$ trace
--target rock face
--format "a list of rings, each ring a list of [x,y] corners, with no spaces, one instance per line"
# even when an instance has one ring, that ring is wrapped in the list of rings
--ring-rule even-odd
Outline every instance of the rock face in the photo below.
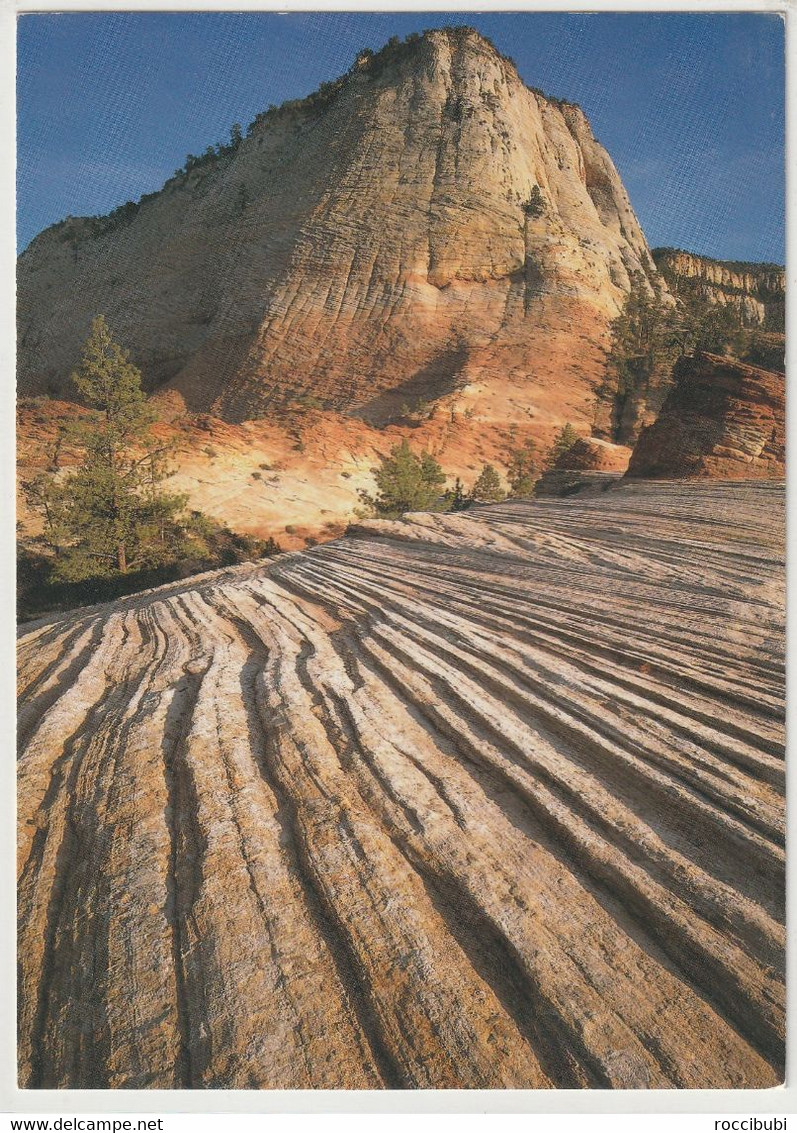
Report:
[[[613,472],[623,472],[627,469],[631,451],[627,446],[613,444],[595,437],[581,437],[564,453],[559,458],[554,466],[556,470],[567,470]]]
[[[765,326],[774,331],[783,331],[785,315],[785,270],[777,265],[719,261],[674,249],[661,248],[652,250],[654,261],[676,295],[683,291],[717,305],[734,307],[739,313],[743,324],[749,326]]]
[[[500,505],[453,515],[364,524],[351,537],[262,566],[241,567],[25,628],[20,644],[19,903],[20,1081],[27,1087],[279,1088],[470,1087],[762,1088],[781,1081],[783,1052],[783,492],[779,485],[625,484],[598,496]]]
[[[647,478],[709,477],[723,479],[779,479],[785,476],[785,376],[714,355],[703,353],[680,360],[674,371],[676,383],[654,424],[643,430],[633,452],[628,469],[628,476]]]
[[[608,321],[619,311],[634,271],[665,292],[618,174],[578,106],[554,101],[524,86],[514,67],[473,30],[448,28],[358,62],[352,72],[314,97],[259,116],[244,141],[169,181],[162,191],[108,219],[71,219],[40,234],[19,261],[19,377],[21,393],[63,390],[93,316],[101,310],[153,385],[180,392],[190,410],[211,411],[232,422],[281,409],[288,399],[310,393],[329,408],[355,413],[380,424],[409,405],[462,391],[474,411],[474,430],[491,421],[524,421],[546,439],[565,419],[588,424],[602,371]]]

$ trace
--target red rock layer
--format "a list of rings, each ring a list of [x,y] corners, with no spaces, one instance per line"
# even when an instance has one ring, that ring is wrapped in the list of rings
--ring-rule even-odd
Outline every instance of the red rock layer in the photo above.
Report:
[[[785,475],[785,376],[707,353],[682,359],[675,371],[676,383],[654,424],[643,430],[633,452],[627,474],[631,477],[667,478],[702,477],[721,479],[779,479]]]

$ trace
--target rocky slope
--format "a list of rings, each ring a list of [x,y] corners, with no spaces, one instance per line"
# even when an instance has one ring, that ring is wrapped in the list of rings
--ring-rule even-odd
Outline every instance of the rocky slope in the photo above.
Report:
[[[628,475],[634,477],[707,477],[721,479],[783,479],[785,471],[785,376],[707,353],[681,359],[674,372],[675,384],[655,422],[641,433],[629,462]]]
[[[592,497],[498,505],[466,513],[363,525],[351,537],[259,567],[238,568],[25,628],[20,641],[19,900],[20,1078],[28,1087],[768,1087],[781,1080],[783,1051],[783,491],[777,484],[625,484]]]
[[[473,30],[448,28],[359,60],[350,73],[310,99],[260,115],[241,144],[197,163],[150,197],[107,218],[71,219],[40,234],[19,261],[19,380],[22,393],[63,392],[93,315],[102,310],[153,386],[177,391],[191,410],[210,410],[231,422],[282,411],[291,400],[309,393],[329,409],[356,413],[379,425],[396,416],[403,406],[458,395],[471,413],[469,428],[476,433],[510,421],[547,441],[566,419],[588,431],[602,369],[608,322],[619,310],[634,271],[665,291],[616,170],[579,108],[526,88],[512,64]]]
[[[431,407],[419,419],[377,429],[358,419],[330,411],[312,410],[232,425],[207,414],[167,416],[154,428],[159,440],[175,444],[168,489],[186,495],[189,508],[197,509],[238,532],[264,538],[274,537],[285,550],[301,549],[308,539],[325,540],[341,534],[362,508],[359,491],[376,492],[374,473],[390,450],[406,436],[414,452],[431,451],[443,467],[451,489],[457,476],[469,492],[485,463],[493,463],[505,479],[512,441],[507,429],[492,431],[473,428],[466,399],[452,399],[446,407]],[[22,399],[18,407],[17,483],[30,480],[45,469],[66,474],[81,462],[84,453],[64,439],[64,430],[86,414],[78,405],[52,400]],[[42,516],[31,512],[22,493],[18,493],[18,533],[27,540],[41,532]],[[622,447],[595,443],[607,467],[625,470],[631,450]]]
[[[677,249],[659,248],[652,253],[656,266],[665,278],[674,294],[686,297],[695,296],[714,304],[733,307],[739,314],[743,325],[752,327],[763,326],[774,331],[783,331],[785,315],[785,269],[773,264],[741,263],[715,260]]]

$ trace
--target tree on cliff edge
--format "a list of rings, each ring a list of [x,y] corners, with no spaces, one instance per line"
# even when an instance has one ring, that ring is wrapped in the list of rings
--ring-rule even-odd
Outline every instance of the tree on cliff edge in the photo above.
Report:
[[[76,581],[159,564],[165,557],[175,533],[175,517],[184,505],[184,497],[164,493],[159,488],[166,474],[165,461],[166,446],[159,446],[150,432],[154,417],[141,388],[141,375],[120,345],[114,342],[104,317],[100,315],[92,323],[91,333],[84,346],[81,365],[71,378],[84,400],[95,411],[91,418],[74,429],[71,440],[85,452],[80,467],[61,481],[42,475],[25,487],[30,503],[43,513],[49,541],[57,555],[57,574],[65,581]]]

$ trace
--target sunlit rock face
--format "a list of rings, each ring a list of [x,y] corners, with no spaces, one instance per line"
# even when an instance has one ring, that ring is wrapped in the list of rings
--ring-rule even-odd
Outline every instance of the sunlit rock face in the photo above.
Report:
[[[511,502],[457,513],[364,523],[344,539],[262,564],[238,567],[26,627],[20,642],[19,883],[19,1083],[32,1088],[765,1088],[782,1081],[784,1009],[783,488],[773,483],[629,483],[604,474],[606,489],[571,498]]]
[[[110,220],[72,219],[39,235],[19,260],[21,392],[63,391],[93,316],[101,310],[152,386],[178,391],[190,409],[212,411],[232,422],[280,409],[289,399],[310,393],[326,407],[356,413],[381,425],[408,405],[461,393],[475,413],[474,429],[510,421],[547,440],[565,420],[589,428],[603,371],[608,322],[620,311],[632,273],[640,273],[653,289],[666,292],[615,168],[577,106],[548,98],[524,86],[513,66],[474,30],[431,31],[381,59],[363,60],[326,92],[261,116],[238,147],[199,164],[123,215]]]
[[[683,290],[716,305],[731,307],[737,311],[744,325],[751,327],[765,326],[782,332],[785,313],[785,270],[773,264],[738,263],[730,261],[719,261],[674,249],[654,249],[652,255],[659,269],[669,281],[672,289],[676,294]]]

